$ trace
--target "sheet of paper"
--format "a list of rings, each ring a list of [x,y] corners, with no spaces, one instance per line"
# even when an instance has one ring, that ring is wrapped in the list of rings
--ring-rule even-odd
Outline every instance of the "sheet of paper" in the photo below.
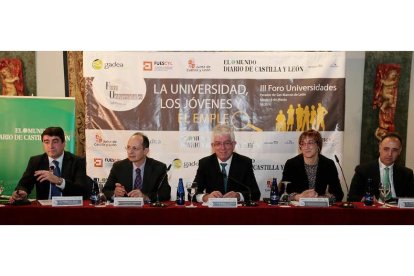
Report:
[[[43,206],[52,206],[52,200],[50,199],[46,200],[38,200],[39,203]]]

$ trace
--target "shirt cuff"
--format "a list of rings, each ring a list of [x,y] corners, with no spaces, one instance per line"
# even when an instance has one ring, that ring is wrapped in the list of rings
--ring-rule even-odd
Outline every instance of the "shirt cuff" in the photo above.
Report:
[[[196,195],[196,201],[200,203],[203,203],[203,200],[202,199],[205,194],[200,194]]]
[[[59,189],[64,190],[65,186],[66,183],[64,178],[60,178],[62,179],[62,183],[60,184],[56,184],[56,187],[61,188]]]

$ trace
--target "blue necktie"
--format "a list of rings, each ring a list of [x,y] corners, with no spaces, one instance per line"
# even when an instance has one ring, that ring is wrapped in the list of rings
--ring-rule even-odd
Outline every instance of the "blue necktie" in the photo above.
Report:
[[[226,171],[225,167],[228,165],[225,163],[220,163],[220,164],[222,168],[221,173],[222,171],[223,176],[224,188],[224,192],[227,193],[227,184],[228,180]]]
[[[141,172],[140,168],[137,168],[136,171],[136,177],[134,183],[134,189],[137,189],[142,190],[142,183]]]
[[[61,189],[58,188],[55,184],[51,184],[51,197],[56,196],[61,196],[62,194]],[[53,160],[52,163],[54,164],[53,173],[55,175],[59,177],[61,176],[61,174],[59,166],[59,162],[57,160]]]

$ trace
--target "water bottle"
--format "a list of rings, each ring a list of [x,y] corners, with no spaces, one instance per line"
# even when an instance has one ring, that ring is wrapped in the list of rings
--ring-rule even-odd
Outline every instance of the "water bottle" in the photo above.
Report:
[[[363,199],[365,207],[366,206],[372,206],[374,202],[374,199],[372,193],[372,179],[370,178],[368,178],[367,183],[367,189]]]
[[[92,205],[98,205],[99,203],[99,193],[98,178],[93,178],[92,188],[91,192],[90,199]]]
[[[272,185],[271,184],[270,199],[270,204],[273,205],[277,205],[279,202],[279,198],[280,198],[277,185],[277,179],[275,178],[273,178]]]
[[[181,178],[179,178],[179,181],[177,189],[176,200],[176,204],[179,205],[184,205],[185,203],[185,192],[183,183],[183,179]]]

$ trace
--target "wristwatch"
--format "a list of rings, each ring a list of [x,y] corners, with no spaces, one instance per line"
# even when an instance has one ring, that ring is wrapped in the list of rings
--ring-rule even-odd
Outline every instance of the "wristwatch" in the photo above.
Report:
[[[63,182],[63,178],[59,178],[59,180],[57,184],[57,185],[61,185]]]

